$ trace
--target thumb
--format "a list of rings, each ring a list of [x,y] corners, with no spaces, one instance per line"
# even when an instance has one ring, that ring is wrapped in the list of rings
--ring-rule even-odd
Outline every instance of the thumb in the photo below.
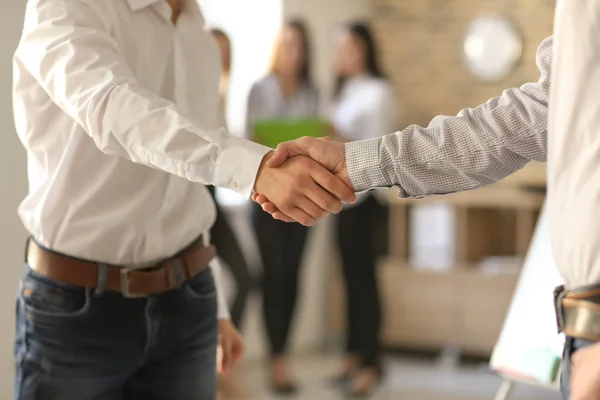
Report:
[[[276,149],[272,157],[267,161],[266,165],[273,168],[279,166],[286,160],[291,157],[298,155],[308,155],[308,148],[311,142],[311,138],[307,137],[302,138],[298,139],[279,144]]]
[[[294,155],[289,148],[288,143],[283,143],[278,145],[273,154],[271,158],[267,161],[266,165],[269,167],[274,168],[280,165],[284,162],[289,158]]]

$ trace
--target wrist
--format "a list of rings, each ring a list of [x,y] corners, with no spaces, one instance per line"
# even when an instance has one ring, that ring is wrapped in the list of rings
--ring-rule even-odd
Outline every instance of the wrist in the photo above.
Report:
[[[264,155],[263,159],[262,159],[257,172],[253,189],[253,193],[258,193],[258,187],[260,183],[262,174],[267,167],[267,162],[272,158],[274,154],[274,150],[270,151]]]

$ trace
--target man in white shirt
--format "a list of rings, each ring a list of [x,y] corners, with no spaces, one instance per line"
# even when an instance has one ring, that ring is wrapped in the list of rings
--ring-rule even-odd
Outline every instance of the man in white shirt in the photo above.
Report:
[[[264,192],[288,213],[309,226],[325,214],[339,212],[343,200],[354,200],[354,193],[329,171],[307,157],[299,157],[276,169],[265,166],[271,149],[230,135],[219,125],[219,50],[210,33],[204,31],[203,16],[194,0],[28,0],[23,33],[14,57],[14,112],[16,127],[28,155],[29,192],[18,211],[32,238],[26,251],[27,263],[19,295],[16,346],[17,368],[15,398],[22,399],[214,399],[216,375],[217,313],[222,322],[228,320],[228,311],[208,265],[215,255],[207,234],[215,218],[214,204],[204,184],[226,187],[248,197],[254,189]],[[226,359],[232,342],[241,347],[234,328],[224,322]]]
[[[448,193],[477,188],[497,181],[521,168],[531,160],[548,161],[548,206],[554,255],[566,285],[557,292],[557,313],[560,327],[567,335],[562,384],[565,400],[600,400],[600,344],[590,345],[600,340],[600,239],[598,228],[600,224],[600,168],[600,103],[598,99],[600,76],[600,0],[559,0],[557,5],[554,38],[554,57],[552,57],[552,38],[546,39],[539,48],[537,61],[542,76],[537,83],[529,83],[518,89],[512,89],[476,108],[462,110],[457,117],[438,117],[426,128],[411,126],[402,132],[376,139],[343,144],[307,138],[281,145],[271,162],[273,166],[293,155],[306,154],[328,167],[358,192],[395,186],[400,187],[400,196],[406,198]],[[288,221],[294,220],[268,202],[268,196],[254,195],[255,199],[277,218]],[[571,377],[571,358],[574,354],[573,373]]]

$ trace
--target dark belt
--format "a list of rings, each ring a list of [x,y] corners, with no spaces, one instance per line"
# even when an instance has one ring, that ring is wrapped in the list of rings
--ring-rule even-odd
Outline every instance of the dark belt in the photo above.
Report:
[[[109,291],[119,292],[125,297],[131,298],[142,297],[163,293],[178,287],[187,280],[192,278],[206,269],[216,254],[215,246],[205,246],[201,237],[177,255],[146,268],[135,268],[112,265],[106,265],[106,279],[102,289]],[[77,286],[95,289],[100,287],[100,278],[104,264],[83,260],[60,254],[44,248],[30,238],[26,252],[26,260],[29,266],[37,273],[57,281]]]
[[[562,286],[557,287],[554,292],[555,309],[556,313],[558,330],[573,338],[582,339],[596,342],[600,341],[600,285],[596,285],[568,291]]]

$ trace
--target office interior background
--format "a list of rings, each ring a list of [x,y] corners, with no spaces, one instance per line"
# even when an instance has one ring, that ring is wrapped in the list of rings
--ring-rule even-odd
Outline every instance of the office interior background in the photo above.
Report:
[[[380,219],[382,248],[377,267],[383,313],[381,336],[384,353],[385,374],[372,399],[442,399],[479,400],[494,398],[503,380],[490,371],[487,363],[500,334],[544,200],[545,166],[529,165],[525,170],[492,187],[466,193],[419,201],[399,201],[393,190],[377,194],[380,201],[388,205],[387,219]],[[427,125],[435,115],[454,115],[462,108],[475,106],[509,88],[539,79],[535,59],[536,47],[551,33],[555,0],[199,0],[209,27],[222,28],[232,40],[233,60],[226,119],[233,134],[244,135],[247,96],[252,84],[266,74],[276,36],[287,18],[302,18],[310,31],[314,79],[326,99],[333,89],[334,35],[343,23],[357,19],[371,24],[380,50],[380,61],[391,82],[398,105],[398,131],[411,124]],[[333,217],[311,230],[303,260],[298,306],[291,334],[292,371],[301,388],[295,399],[345,398],[327,382],[338,370],[344,335],[344,298],[339,256],[333,242]],[[14,303],[22,268],[25,232],[15,210],[27,191],[25,155],[13,128],[11,97],[11,57],[20,36],[25,0],[3,0],[0,16],[0,116],[0,184],[0,252],[2,256],[0,294],[0,398],[9,398],[12,392]],[[259,289],[251,294],[242,327],[248,353],[236,373],[246,390],[256,399],[279,398],[269,392],[265,355],[266,349]],[[216,196],[227,211],[255,275],[260,276],[260,261],[248,215],[249,202],[221,190]],[[511,394],[514,399],[559,399],[557,391],[522,384]],[[491,43],[499,49],[491,53],[484,49],[489,32],[504,32],[507,36]],[[228,294],[236,291],[232,278],[226,275]]]

